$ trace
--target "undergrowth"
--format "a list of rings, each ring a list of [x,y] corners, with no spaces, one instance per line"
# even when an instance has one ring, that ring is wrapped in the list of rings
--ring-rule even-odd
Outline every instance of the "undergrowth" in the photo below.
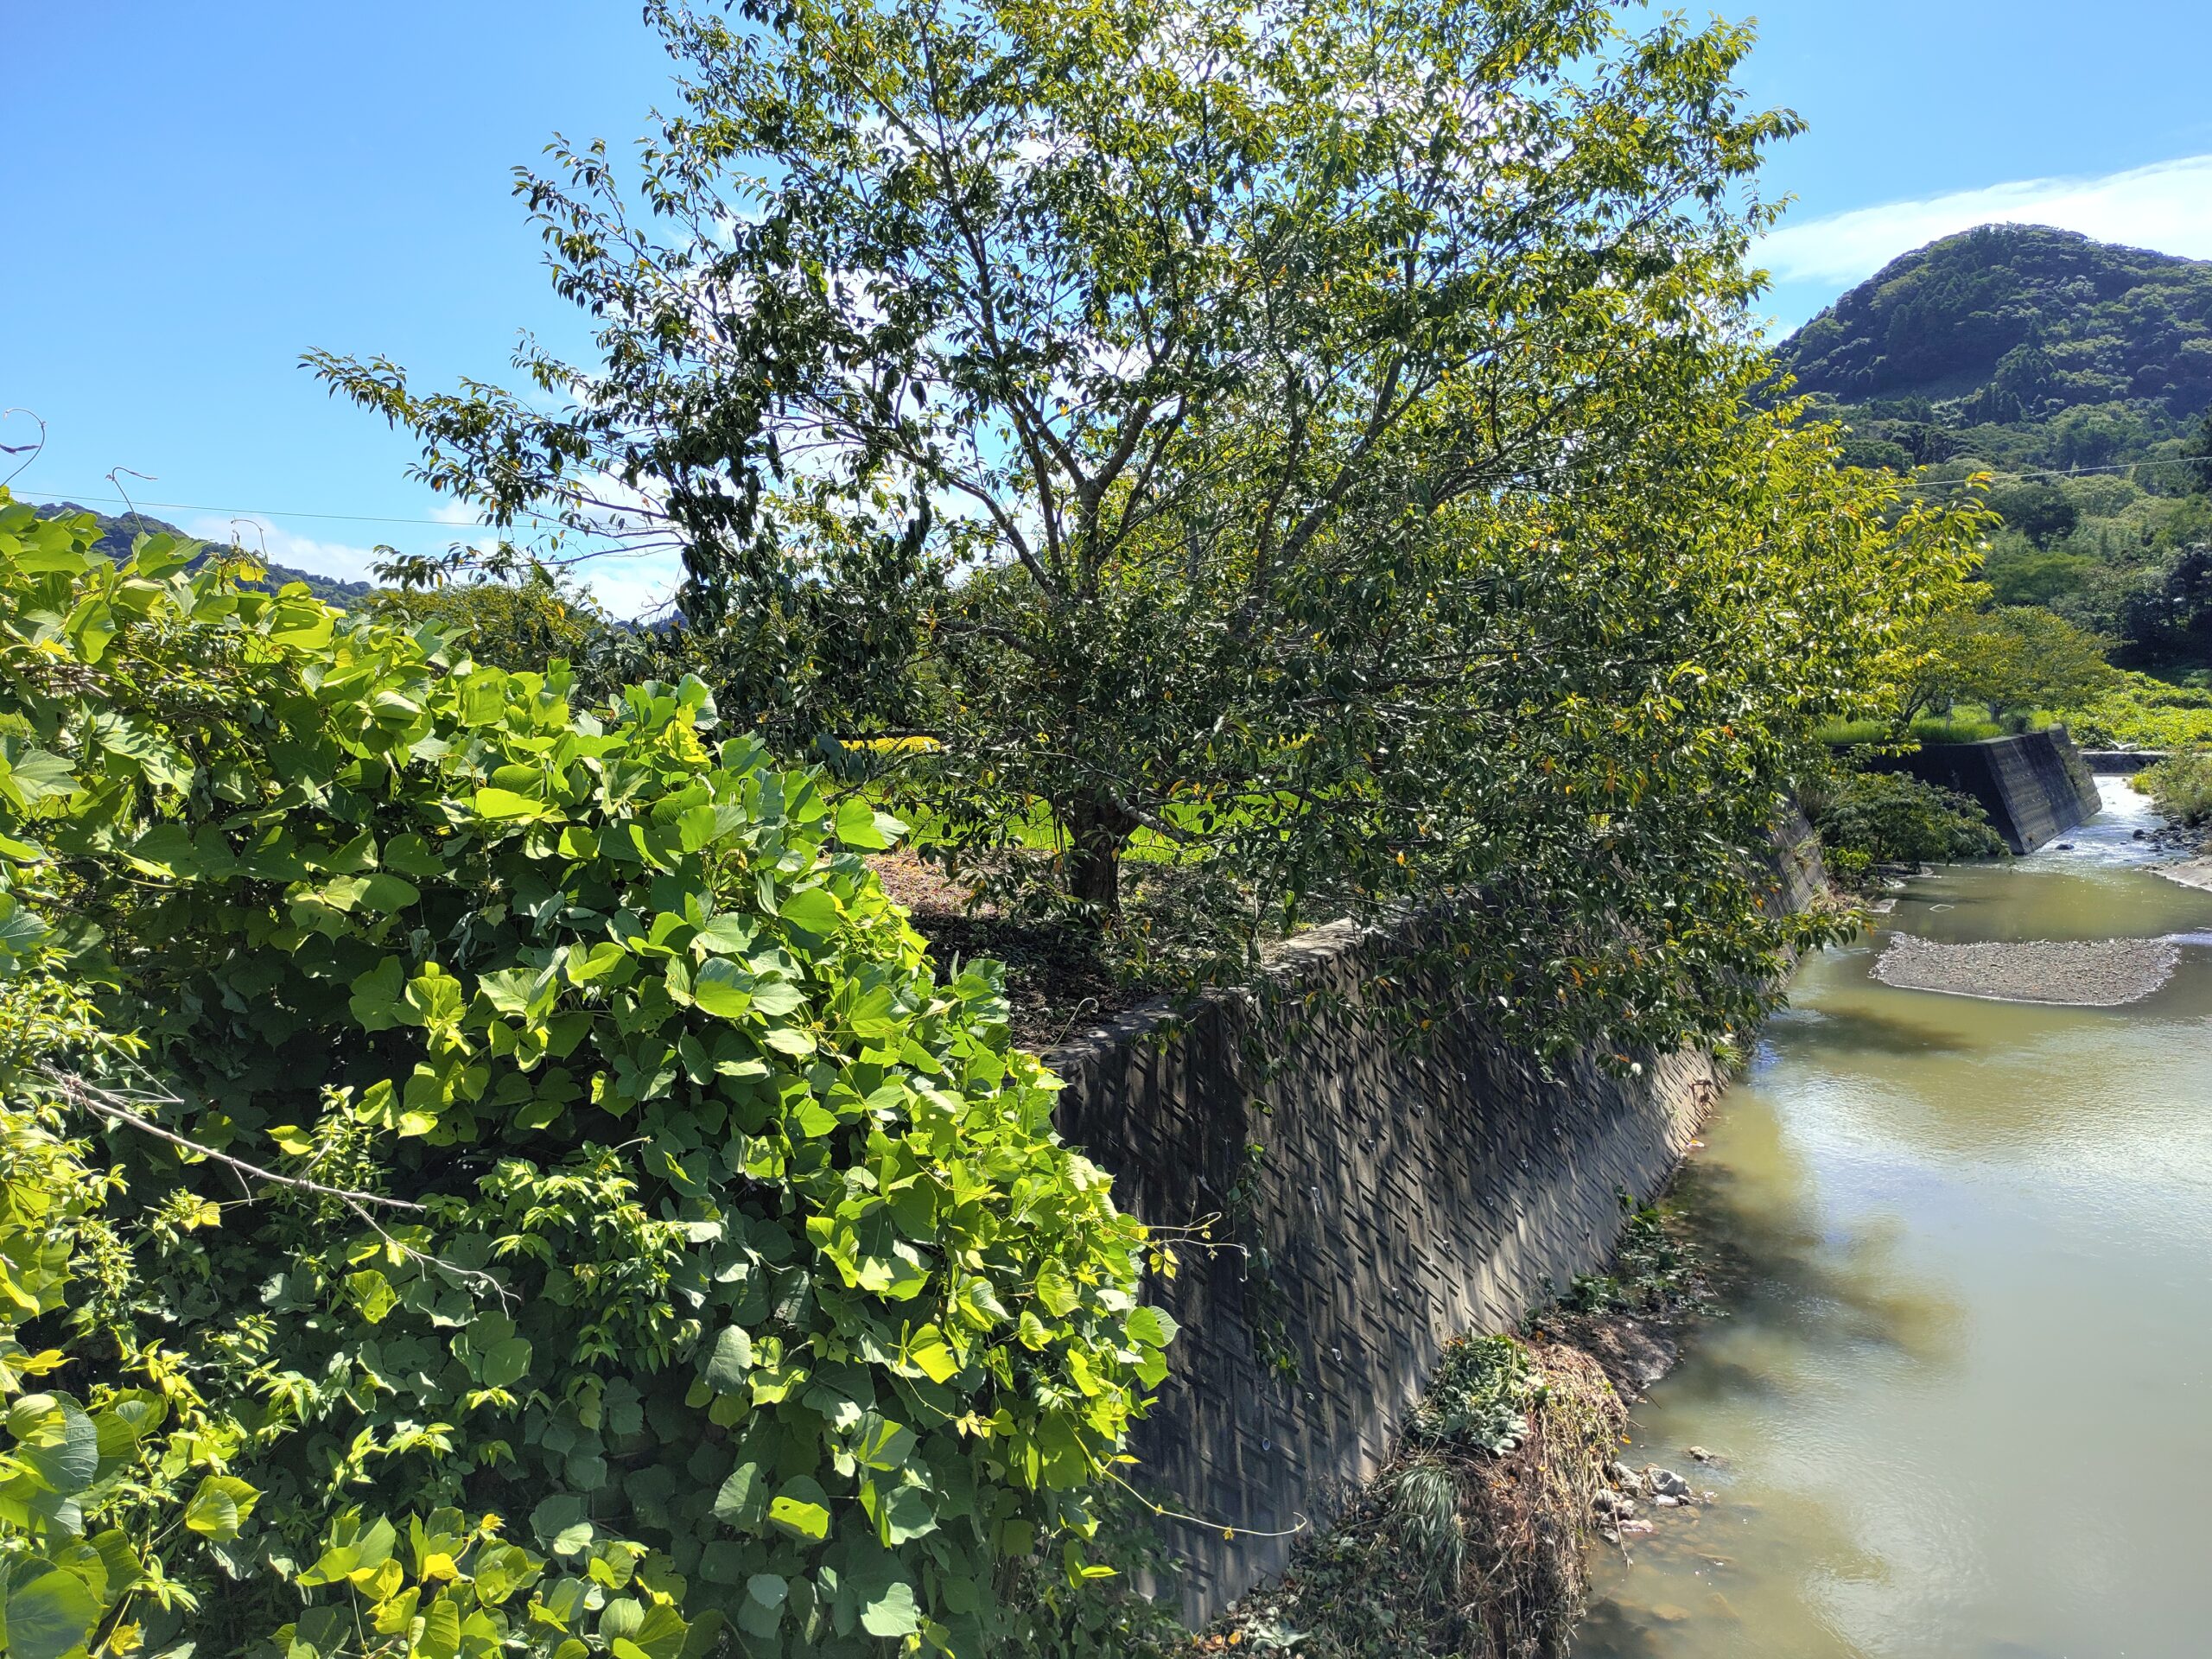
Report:
[[[1662,1204],[1638,1205],[1624,1193],[1621,1199],[1628,1216],[1609,1270],[1576,1276],[1558,1305],[1568,1313],[1668,1315],[1699,1308],[1707,1300],[1702,1255],[1681,1230],[1669,1208]]]
[[[2212,751],[2183,752],[2137,774],[2136,787],[2151,796],[2162,815],[2191,828],[2212,823]]]
[[[1554,1659],[1563,1654],[1584,1596],[1587,1524],[1601,1468],[1616,1447],[1626,1410],[1594,1361],[1570,1346],[1498,1336],[1463,1338],[1449,1347],[1398,1454],[1329,1530],[1301,1546],[1281,1580],[1252,1594],[1195,1642],[1198,1652],[1292,1652],[1308,1659]]]

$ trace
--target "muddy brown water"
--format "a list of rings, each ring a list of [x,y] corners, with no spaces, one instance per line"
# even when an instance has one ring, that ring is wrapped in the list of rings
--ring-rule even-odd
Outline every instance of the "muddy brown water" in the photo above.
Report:
[[[2185,1659],[2212,1650],[2212,897],[2152,874],[2132,830],[2150,821],[2140,796],[2108,779],[2106,811],[2057,849],[2005,866],[1956,868],[1911,883],[1880,932],[1808,961],[1745,1077],[1725,1096],[1676,1192],[1730,1271],[1722,1309],[1633,1416],[1627,1460],[1672,1467],[1716,1496],[1708,1508],[1652,1514],[1656,1530],[1594,1558],[1592,1607],[1573,1649],[1576,1659],[1817,1659],[1936,1655],[1944,1659]],[[2174,976],[2147,1000],[2118,1009],[2024,1006],[1888,988],[1868,976],[1890,928],[1955,941],[2176,937],[2185,940]]]

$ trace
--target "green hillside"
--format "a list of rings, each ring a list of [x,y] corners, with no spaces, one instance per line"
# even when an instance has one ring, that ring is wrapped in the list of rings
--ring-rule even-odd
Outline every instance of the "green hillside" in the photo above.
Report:
[[[2043,607],[2102,638],[2116,664],[2202,686],[2212,674],[2212,263],[2104,244],[2073,232],[2037,226],[1987,226],[1909,252],[1840,297],[1777,347],[1777,359],[1822,415],[1846,423],[1853,460],[1909,474],[1929,491],[1948,491],[1974,472],[1998,475],[1989,499],[2005,522],[1992,537],[1985,569],[1993,606]]]
[[[167,533],[190,539],[186,531],[173,524],[142,513],[108,515],[69,501],[44,504],[35,507],[39,517],[48,518],[85,513],[97,519],[102,533],[96,550],[118,561],[129,554],[137,536]],[[316,598],[342,607],[359,602],[372,592],[372,583],[339,579],[283,565],[264,563],[265,577],[259,586],[273,590],[292,582],[304,583]],[[204,552],[195,564],[213,555]]]
[[[2079,468],[2152,459],[2170,463],[2212,406],[2212,263],[2104,244],[2071,232],[2000,224],[1942,239],[1900,257],[1796,331],[1777,353],[1802,390],[1853,414],[1867,460],[1920,465],[1970,455],[2013,469]]]

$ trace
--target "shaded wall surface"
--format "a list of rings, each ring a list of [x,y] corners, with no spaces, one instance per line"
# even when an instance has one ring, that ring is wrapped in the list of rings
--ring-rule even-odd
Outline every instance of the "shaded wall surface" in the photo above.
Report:
[[[1871,758],[1869,763],[1879,770],[1898,772],[1968,795],[1982,805],[1995,829],[2015,855],[2032,851],[2099,810],[2100,800],[2092,770],[2063,726],[2044,730],[1973,743],[1925,745],[1912,753]]]
[[[1156,1228],[1185,1227],[1217,1216],[1216,1240],[1249,1243],[1255,1254],[1184,1247],[1178,1274],[1147,1288],[1184,1325],[1159,1402],[1135,1437],[1136,1479],[1218,1525],[1166,1524],[1166,1541],[1185,1560],[1185,1617],[1202,1621],[1287,1561],[1293,1540],[1263,1535],[1331,1519],[1386,1459],[1398,1427],[1452,1336],[1505,1328],[1606,1258],[1624,1218],[1623,1195],[1648,1199],[1663,1187],[1719,1084],[1707,1056],[1680,1052],[1625,1077],[1584,1065],[1553,1079],[1440,999],[1423,1002],[1441,1037],[1418,1048],[1396,1037],[1381,1004],[1425,994],[1393,980],[1405,951],[1390,938],[1342,924],[1302,937],[1275,966],[1268,995],[1217,995],[1187,1015],[1141,1009],[1047,1057],[1067,1083],[1058,1112],[1061,1132],[1114,1175],[1116,1200]],[[1777,900],[1802,906],[1821,882],[1817,857],[1802,821],[1778,851]]]

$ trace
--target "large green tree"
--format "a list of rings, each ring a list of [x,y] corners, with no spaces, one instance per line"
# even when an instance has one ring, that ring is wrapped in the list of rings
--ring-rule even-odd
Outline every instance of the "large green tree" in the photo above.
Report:
[[[1044,881],[1134,947],[1230,963],[1311,912],[1458,893],[1467,969],[1489,1002],[1550,1033],[1666,1038],[1737,1017],[1782,933],[1760,919],[1744,871],[1805,717],[1849,702],[1895,628],[1956,573],[1957,537],[1924,514],[1889,528],[1872,486],[1839,476],[1825,444],[1743,408],[1758,369],[1743,320],[1758,158],[1795,118],[1744,108],[1732,79],[1748,34],[1669,21],[1630,35],[1606,0],[1313,0],[1222,10],[1151,0],[952,5],[922,0],[804,0],[722,13],[650,8],[685,73],[682,100],[626,178],[596,144],[522,180],[563,289],[599,320],[597,364],[526,354],[522,366],[564,406],[481,389],[424,396],[391,363],[316,356],[333,385],[423,437],[423,475],[503,523],[531,511],[682,551],[694,648],[743,664],[729,700],[783,737],[920,725],[941,740],[925,783],[953,851]],[[1161,903],[1125,919],[1125,863],[1134,847]],[[1058,856],[1003,849],[1047,805]]]

